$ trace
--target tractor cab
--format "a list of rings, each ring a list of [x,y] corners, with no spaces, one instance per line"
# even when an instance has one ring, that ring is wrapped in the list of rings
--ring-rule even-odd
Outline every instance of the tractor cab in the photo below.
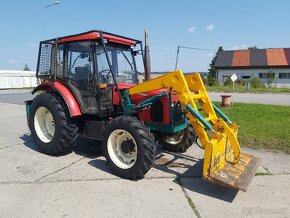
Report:
[[[57,81],[69,88],[79,103],[82,113],[94,115],[101,117],[108,115],[113,112],[113,102],[112,98],[114,90],[115,84],[137,84],[137,73],[135,59],[136,51],[133,50],[142,42],[140,41],[99,31],[91,31],[85,33],[43,41],[40,44],[40,48],[37,71],[37,77],[49,81]]]

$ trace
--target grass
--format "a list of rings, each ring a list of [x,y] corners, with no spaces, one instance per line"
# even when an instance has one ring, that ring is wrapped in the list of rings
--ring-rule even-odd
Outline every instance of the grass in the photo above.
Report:
[[[254,104],[236,103],[229,109],[222,108],[222,110],[225,114],[229,116],[231,120],[239,125],[238,139],[241,145],[252,148],[263,148],[282,151],[286,153],[290,153],[290,106],[280,106],[268,105]]]
[[[281,88],[267,87],[255,88],[251,87],[248,91],[244,85],[237,85],[236,83],[234,90],[235,88],[235,92],[244,93],[248,92],[249,93],[290,93],[290,88]],[[217,92],[229,92],[229,93],[233,91],[233,87],[231,85],[229,86],[225,86],[220,85],[216,86],[206,86],[206,90],[208,91]]]
[[[268,173],[258,172],[254,175],[257,176],[265,176],[274,175],[272,173]]]

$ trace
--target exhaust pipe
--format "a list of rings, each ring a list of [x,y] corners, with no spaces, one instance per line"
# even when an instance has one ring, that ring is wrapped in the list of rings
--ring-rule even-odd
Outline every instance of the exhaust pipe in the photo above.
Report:
[[[150,56],[150,52],[148,42],[148,32],[149,31],[145,30],[145,58],[144,63],[145,77],[145,81],[149,80],[151,77],[151,67]]]

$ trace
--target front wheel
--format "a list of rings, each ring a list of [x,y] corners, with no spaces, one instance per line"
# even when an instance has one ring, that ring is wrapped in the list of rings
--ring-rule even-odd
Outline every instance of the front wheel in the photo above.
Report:
[[[181,153],[186,152],[187,149],[192,146],[193,143],[196,139],[196,134],[192,126],[189,124],[186,128],[182,130],[175,133],[161,133],[158,140],[161,145],[167,150],[173,152]]]
[[[142,122],[137,119],[137,118],[129,116],[119,116],[121,117],[114,118],[105,129],[103,144],[103,149],[104,155],[110,166],[113,172],[117,175],[123,178],[130,179],[139,179],[143,178],[145,174],[149,171],[152,166],[154,162],[155,156],[155,149],[154,138],[153,136]]]

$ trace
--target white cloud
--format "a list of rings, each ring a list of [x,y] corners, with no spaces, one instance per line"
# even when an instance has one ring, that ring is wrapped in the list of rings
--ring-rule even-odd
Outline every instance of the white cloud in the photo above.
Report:
[[[198,27],[192,26],[188,28],[187,31],[190,32],[194,32],[197,28]]]
[[[28,46],[32,47],[36,47],[38,45],[35,43],[30,43],[30,45]]]
[[[207,26],[206,29],[208,31],[210,31],[214,29],[214,25],[212,24],[211,24]]]
[[[210,52],[206,54],[206,58],[207,57],[211,58],[214,57],[215,53],[214,52]]]
[[[236,45],[230,48],[230,50],[236,50],[247,49],[248,47],[248,46],[244,44],[239,44],[241,45]]]
[[[7,63],[14,65],[22,63],[23,61],[19,59],[18,60],[16,59],[11,59],[7,61],[9,62]]]

